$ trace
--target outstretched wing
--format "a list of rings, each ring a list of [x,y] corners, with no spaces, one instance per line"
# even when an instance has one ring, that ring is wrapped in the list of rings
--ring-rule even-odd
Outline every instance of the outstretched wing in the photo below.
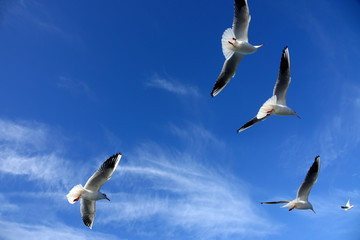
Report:
[[[285,47],[283,51],[281,59],[279,72],[276,84],[273,91],[273,95],[277,95],[277,100],[279,104],[286,105],[286,96],[289,85],[291,80],[290,75],[290,59],[288,47]]]
[[[95,201],[91,200],[81,199],[81,213],[84,224],[90,228],[91,230],[92,228],[95,216]]]
[[[261,204],[279,204],[288,203],[291,201],[289,200],[282,200],[284,201],[279,201],[265,202],[261,202]]]
[[[222,91],[222,90],[228,83],[233,77],[235,74],[239,63],[244,56],[244,55],[238,53],[234,53],[230,58],[225,61],[221,72],[215,84],[211,93],[211,96],[214,97],[219,93]]]
[[[248,39],[248,31],[250,19],[249,10],[247,2],[247,0],[235,0],[234,9],[234,16],[232,28],[236,38],[239,40],[246,41],[247,43]]]
[[[245,130],[258,123],[264,120],[270,116],[272,112],[273,108],[277,101],[276,96],[273,96],[267,100],[262,106],[258,112],[257,116],[252,119],[245,124],[239,129],[237,131],[238,133]]]
[[[310,168],[303,182],[299,188],[297,194],[297,199],[298,199],[306,201],[308,200],[308,196],[313,186],[317,180],[320,168],[320,156],[317,156],[314,162]]]
[[[119,153],[112,156],[103,163],[100,167],[88,180],[84,187],[85,189],[93,191],[99,191],[101,187],[104,183],[110,179],[118,164],[121,158],[121,153]]]

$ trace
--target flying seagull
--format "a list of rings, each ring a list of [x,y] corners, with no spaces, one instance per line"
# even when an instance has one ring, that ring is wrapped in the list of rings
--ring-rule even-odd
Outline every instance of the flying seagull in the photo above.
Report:
[[[100,189],[103,184],[110,179],[112,175],[119,163],[121,158],[121,153],[117,153],[106,160],[94,174],[89,178],[84,187],[80,184],[73,187],[67,195],[67,198],[70,204],[74,204],[76,202],[81,198],[81,213],[83,221],[85,225],[92,229],[93,224],[95,216],[95,201],[102,199],[106,199],[110,201],[106,194],[99,192]]]
[[[320,167],[320,156],[317,156],[314,162],[310,168],[303,182],[299,188],[298,190],[296,199],[292,200],[293,201],[287,200],[271,202],[261,202],[261,204],[277,204],[286,203],[283,207],[290,207],[289,211],[293,210],[294,208],[297,209],[311,209],[315,214],[312,204],[308,201],[308,197],[311,190],[317,179],[319,173]]]
[[[350,201],[349,199],[346,205],[347,206],[341,206],[341,208],[345,210],[346,211],[347,211],[354,207],[353,205],[350,205]]]
[[[276,115],[283,116],[294,115],[300,118],[295,112],[295,111],[290,108],[286,105],[286,96],[289,85],[291,80],[290,75],[290,59],[288,47],[285,47],[282,54],[279,73],[273,92],[273,96],[264,103],[258,112],[256,117],[255,117],[245,124],[239,129],[237,131],[238,133],[266,119],[271,115]]]
[[[224,55],[226,59],[223,66],[222,70],[219,76],[211,93],[211,96],[214,97],[222,91],[222,90],[234,76],[237,69],[238,65],[241,60],[245,55],[254,53],[263,45],[255,46],[248,43],[248,31],[250,19],[249,10],[247,0],[235,0],[234,9],[234,16],[232,28],[229,28],[225,30],[222,36],[221,43],[222,41],[222,50]]]

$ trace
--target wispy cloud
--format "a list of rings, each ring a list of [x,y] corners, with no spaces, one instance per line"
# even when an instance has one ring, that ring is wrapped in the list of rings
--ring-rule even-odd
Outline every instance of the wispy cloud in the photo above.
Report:
[[[17,0],[15,1],[11,1],[8,12],[14,15],[18,18],[22,18],[28,23],[40,30],[59,36],[66,40],[73,40],[74,37],[56,24],[54,22],[52,19],[54,15],[50,13],[48,8],[40,2],[36,0],[29,0],[25,1],[21,0]]]
[[[196,97],[200,96],[199,95],[198,89],[195,87],[183,84],[174,80],[162,78],[156,74],[152,77],[152,79],[146,83],[146,86],[162,89],[166,90],[167,91],[181,95],[188,95]]]
[[[56,144],[49,130],[45,125],[34,122],[15,122],[13,121],[0,119],[0,174],[21,175],[27,176],[31,180],[41,180],[49,184],[54,184],[65,183],[68,174],[70,174],[68,163],[68,161],[62,158],[56,151],[58,149],[49,149]]]
[[[86,229],[80,229],[72,228],[62,224],[52,222],[51,225],[41,225],[27,224],[15,222],[8,222],[0,220],[1,229],[0,234],[0,238],[4,240],[32,239],[42,240],[55,239],[68,239],[77,240],[92,239],[96,240],[109,239],[120,239],[108,234],[100,233],[92,231],[93,232],[86,231]]]
[[[139,147],[128,162],[134,161],[127,166],[121,165],[119,178],[130,184],[132,193],[123,191],[116,194],[112,193],[113,197],[119,199],[116,203],[112,204],[111,208],[99,206],[100,211],[105,213],[98,220],[103,223],[127,223],[151,221],[156,222],[158,227],[152,230],[157,234],[161,233],[170,237],[180,229],[186,233],[199,239],[225,238],[248,236],[263,236],[276,233],[279,226],[262,217],[256,210],[256,206],[251,200],[246,184],[239,179],[202,164],[189,153],[180,152],[176,150],[168,151],[155,144],[147,144]]]
[[[94,100],[96,99],[95,93],[92,90],[89,86],[89,85],[82,81],[76,80],[62,76],[60,76],[58,81],[57,86],[68,91],[69,92],[74,95],[86,95],[89,99]]]

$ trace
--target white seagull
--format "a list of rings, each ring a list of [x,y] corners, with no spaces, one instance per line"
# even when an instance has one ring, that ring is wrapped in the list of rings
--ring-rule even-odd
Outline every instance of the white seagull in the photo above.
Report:
[[[222,36],[221,43],[222,41],[222,50],[224,55],[226,59],[221,72],[210,95],[214,97],[223,89],[234,76],[236,72],[238,65],[241,60],[245,55],[254,53],[263,45],[255,46],[248,43],[248,31],[250,19],[249,10],[247,0],[235,0],[234,9],[234,16],[232,28],[233,29],[229,28],[225,30]]]
[[[353,205],[350,205],[350,201],[349,199],[346,205],[347,206],[341,206],[341,208],[345,210],[346,211],[347,211],[354,207]]]
[[[280,66],[278,77],[273,92],[273,96],[264,103],[258,112],[256,117],[255,117],[245,124],[239,129],[237,131],[238,133],[266,119],[271,115],[275,115],[284,116],[292,115],[296,116],[300,118],[295,112],[295,111],[290,108],[286,105],[286,96],[289,85],[291,80],[290,75],[290,59],[288,47],[285,47],[283,51]]]
[[[102,199],[106,199],[110,201],[106,194],[99,192],[100,189],[103,184],[110,179],[112,175],[119,163],[121,158],[121,153],[117,153],[106,160],[94,174],[89,178],[84,187],[80,184],[73,187],[67,195],[69,203],[73,204],[81,198],[81,213],[83,221],[85,225],[92,229],[93,224],[95,216],[95,201]]]
[[[317,179],[319,173],[320,167],[320,156],[317,156],[314,162],[310,168],[303,182],[299,188],[298,190],[296,199],[292,200],[293,201],[287,200],[271,202],[261,202],[261,204],[278,204],[285,203],[287,204],[281,207],[290,207],[289,211],[293,210],[294,208],[297,209],[311,209],[315,214],[312,204],[308,201],[308,197],[311,190]]]

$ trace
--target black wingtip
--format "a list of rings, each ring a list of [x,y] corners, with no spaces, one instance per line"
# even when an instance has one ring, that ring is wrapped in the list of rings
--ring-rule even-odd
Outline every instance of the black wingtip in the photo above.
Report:
[[[246,6],[246,1],[244,0],[235,0],[234,6],[235,4],[235,9],[240,9],[244,6]]]
[[[120,152],[117,153],[109,157],[108,159],[117,158],[118,155],[122,156],[122,153]]]
[[[289,54],[287,54],[288,47],[287,46],[283,49],[280,65],[280,71],[285,71],[289,70],[290,67]]]

